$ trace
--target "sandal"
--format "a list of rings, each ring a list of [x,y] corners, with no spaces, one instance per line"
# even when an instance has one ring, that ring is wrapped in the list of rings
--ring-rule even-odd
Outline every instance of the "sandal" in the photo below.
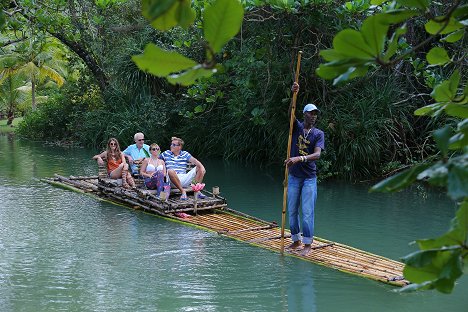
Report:
[[[180,200],[187,200],[188,199],[186,194],[185,193],[181,195]]]

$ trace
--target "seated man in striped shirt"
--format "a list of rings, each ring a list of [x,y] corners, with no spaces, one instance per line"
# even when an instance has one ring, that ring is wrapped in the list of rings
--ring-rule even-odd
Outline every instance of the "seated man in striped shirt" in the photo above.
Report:
[[[184,142],[182,139],[172,136],[170,150],[167,150],[160,155],[160,157],[165,163],[167,172],[171,181],[171,184],[178,188],[182,192],[181,199],[186,201],[187,197],[184,188],[189,186],[194,179],[197,183],[201,183],[206,172],[205,168],[200,161],[199,161],[188,152],[183,150],[182,149]],[[196,166],[187,172],[187,163],[191,163]],[[200,193],[199,194],[199,198],[203,198],[206,196]]]

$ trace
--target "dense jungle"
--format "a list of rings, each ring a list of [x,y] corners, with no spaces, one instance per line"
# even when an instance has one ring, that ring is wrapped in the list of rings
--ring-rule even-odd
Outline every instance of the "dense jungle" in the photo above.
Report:
[[[397,191],[419,180],[443,189],[460,207],[448,233],[431,242],[418,242],[422,251],[405,262],[414,268],[426,267],[428,259],[443,259],[444,266],[433,264],[431,279],[420,270],[413,274],[419,288],[449,292],[467,264],[468,214],[468,121],[466,74],[466,28],[468,17],[468,7],[464,1],[397,0],[393,1],[373,0],[336,1],[326,0],[244,0],[193,0],[97,0],[93,1],[55,0],[0,0],[0,119],[6,119],[9,126],[18,116],[23,119],[15,128],[16,135],[26,139],[92,147],[101,151],[109,137],[116,137],[123,146],[132,144],[134,132],[143,132],[149,142],[167,146],[172,136],[182,137],[187,143],[185,147],[200,159],[217,158],[237,160],[259,166],[280,165],[285,159],[289,124],[288,114],[298,53],[303,50],[296,115],[300,119],[303,106],[312,102],[321,108],[317,126],[326,133],[326,149],[319,161],[320,179],[334,178],[355,181],[376,181],[392,177],[373,187],[373,191]],[[155,57],[167,57],[166,63]],[[447,257],[447,246],[452,246]]]
[[[13,107],[2,105],[2,114],[26,115],[18,130],[20,135],[35,139],[68,142],[101,148],[109,137],[115,136],[125,145],[131,143],[135,131],[143,131],[151,141],[166,144],[172,135],[183,137],[188,143],[187,147],[199,156],[252,161],[262,164],[280,163],[285,156],[288,122],[287,112],[290,101],[296,55],[299,50],[304,51],[299,83],[301,87],[298,97],[298,111],[308,102],[317,104],[322,110],[318,126],[326,132],[327,148],[320,163],[321,177],[334,176],[355,180],[367,180],[382,176],[435,154],[435,148],[429,134],[444,120],[413,116],[412,111],[428,103],[430,90],[425,83],[429,80],[433,84],[442,78],[437,73],[426,73],[421,65],[425,61],[415,52],[411,61],[398,64],[397,69],[389,68],[374,69],[370,76],[335,87],[314,73],[321,61],[319,50],[330,47],[335,33],[345,28],[358,26],[368,13],[370,1],[339,2],[333,1],[309,1],[271,5],[247,2],[241,30],[217,57],[222,66],[218,73],[189,87],[174,86],[163,79],[141,72],[132,60],[132,56],[141,53],[147,43],[154,42],[165,48],[178,50],[195,59],[203,59],[203,41],[197,24],[185,31],[179,27],[166,32],[156,30],[142,17],[140,1],[86,1],[82,2],[52,1],[15,2],[23,13],[11,17],[1,34],[2,66],[15,61],[23,67],[24,78],[12,76],[1,85],[5,93],[15,93],[18,99]],[[423,38],[422,24],[415,20],[409,25],[405,40],[417,42]],[[30,88],[33,82],[36,96],[34,105],[21,91],[13,91],[15,86]],[[194,6],[199,12],[203,9],[204,1],[195,1]]]

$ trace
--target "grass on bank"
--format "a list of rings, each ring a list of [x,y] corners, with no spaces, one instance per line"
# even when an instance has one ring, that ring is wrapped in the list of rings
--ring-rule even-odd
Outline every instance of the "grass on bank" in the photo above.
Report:
[[[24,119],[21,117],[17,118],[16,117],[13,121],[13,127],[9,126],[7,126],[7,119],[0,120],[0,133],[8,133],[15,132],[16,126]]]

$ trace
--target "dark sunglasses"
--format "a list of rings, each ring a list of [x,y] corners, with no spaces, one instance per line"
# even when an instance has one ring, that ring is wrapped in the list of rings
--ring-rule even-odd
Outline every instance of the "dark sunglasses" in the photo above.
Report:
[[[176,144],[172,143],[171,146],[176,147],[176,146],[180,146],[180,144]]]
[[[136,141],[145,141],[145,139],[139,139]]]
[[[111,146],[115,146],[117,144],[113,142],[112,142],[108,144]]]
[[[161,149],[159,148],[151,148],[152,151],[158,151]]]

